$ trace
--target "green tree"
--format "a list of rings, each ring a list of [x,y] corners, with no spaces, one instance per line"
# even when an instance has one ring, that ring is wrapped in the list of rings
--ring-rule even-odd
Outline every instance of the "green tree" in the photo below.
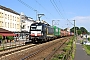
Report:
[[[78,35],[82,34],[81,30],[77,30]]]
[[[76,29],[78,34],[79,27],[75,27],[75,31]],[[69,30],[74,33],[74,27]],[[76,34],[76,31],[75,32]]]
[[[0,44],[2,40],[2,36],[0,36]]]
[[[78,35],[83,34],[88,34],[88,32],[84,27],[80,27],[79,29],[79,27],[75,27],[75,31],[76,29],[75,33],[76,33],[76,30]],[[69,30],[74,33],[74,27]]]
[[[88,34],[88,32],[84,27],[80,27],[80,29],[83,35],[84,34]]]
[[[10,40],[10,47],[11,45],[11,41],[14,40],[14,37],[10,36],[7,36],[7,39]]]
[[[12,40],[14,40],[14,37],[10,36],[7,36],[7,39],[11,41]]]
[[[2,36],[0,36],[0,40],[2,40]]]

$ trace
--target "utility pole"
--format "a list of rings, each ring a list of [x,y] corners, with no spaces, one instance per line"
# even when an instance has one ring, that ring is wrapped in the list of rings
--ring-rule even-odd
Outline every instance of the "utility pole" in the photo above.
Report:
[[[37,10],[33,10],[36,12],[36,21],[37,19]]]
[[[53,25],[53,21],[55,20],[52,20],[52,27]]]
[[[74,22],[74,38],[76,34],[75,31],[75,20],[73,20]]]
[[[77,34],[78,36],[77,31],[77,27],[76,30],[76,41],[77,39]]]

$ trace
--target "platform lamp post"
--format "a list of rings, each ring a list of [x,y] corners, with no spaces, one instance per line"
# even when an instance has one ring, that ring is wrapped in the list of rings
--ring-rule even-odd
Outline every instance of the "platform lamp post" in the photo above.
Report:
[[[40,18],[43,16],[46,16],[43,14],[38,14],[38,18],[40,22]]]

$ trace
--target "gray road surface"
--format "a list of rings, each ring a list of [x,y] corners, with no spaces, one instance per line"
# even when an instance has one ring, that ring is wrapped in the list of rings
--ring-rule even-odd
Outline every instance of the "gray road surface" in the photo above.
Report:
[[[74,60],[90,60],[90,56],[88,56],[80,43],[81,38],[79,37],[76,44],[76,51]]]

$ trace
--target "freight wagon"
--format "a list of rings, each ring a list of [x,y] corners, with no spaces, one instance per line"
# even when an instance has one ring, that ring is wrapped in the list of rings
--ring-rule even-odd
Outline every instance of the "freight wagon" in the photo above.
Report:
[[[57,38],[61,36],[61,32],[60,34],[61,29],[55,26],[52,26],[54,30],[54,37]]]

